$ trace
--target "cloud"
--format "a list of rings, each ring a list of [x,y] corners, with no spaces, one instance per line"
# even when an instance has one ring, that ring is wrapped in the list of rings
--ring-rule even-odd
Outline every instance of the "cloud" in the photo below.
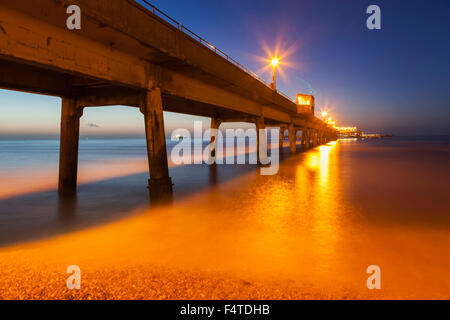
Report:
[[[87,126],[93,128],[99,128],[100,126],[94,123],[88,123]]]

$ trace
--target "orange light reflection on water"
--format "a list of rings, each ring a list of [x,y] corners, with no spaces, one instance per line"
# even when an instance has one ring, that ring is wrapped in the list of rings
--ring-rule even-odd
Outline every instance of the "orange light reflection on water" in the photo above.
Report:
[[[346,201],[343,190],[343,172],[348,169],[342,161],[340,143],[329,143],[281,162],[279,175],[273,176],[260,176],[258,170],[217,185],[171,206],[150,210],[137,211],[137,215],[110,224],[31,243],[7,247],[0,250],[0,298],[32,297],[37,298],[156,298],[162,299],[241,298],[326,298],[417,297],[430,296],[437,290],[436,297],[445,296],[445,289],[449,284],[445,272],[449,263],[443,244],[449,244],[449,235],[438,231],[415,228],[397,227],[393,230],[356,221],[358,210]],[[369,291],[365,286],[367,265],[379,263],[383,271],[384,291],[379,292]],[[65,288],[65,268],[72,264],[80,265],[84,276],[81,292],[68,292]],[[357,164],[351,162],[351,170],[358,170]],[[421,274],[416,270],[428,275],[426,282]],[[362,176],[366,171],[357,171]],[[433,267],[428,261],[435,261]]]

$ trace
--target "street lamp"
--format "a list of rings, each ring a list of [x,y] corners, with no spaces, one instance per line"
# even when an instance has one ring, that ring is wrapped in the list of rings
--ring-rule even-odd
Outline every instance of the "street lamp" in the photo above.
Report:
[[[272,89],[275,90],[276,90],[276,67],[278,66],[280,61],[279,58],[275,57],[273,57],[270,62],[273,68],[273,78]]]
[[[332,127],[335,128],[335,124],[336,124],[335,120],[333,118],[329,117],[326,121],[327,125]]]
[[[322,117],[325,119],[327,115],[327,111],[323,111],[322,113]]]

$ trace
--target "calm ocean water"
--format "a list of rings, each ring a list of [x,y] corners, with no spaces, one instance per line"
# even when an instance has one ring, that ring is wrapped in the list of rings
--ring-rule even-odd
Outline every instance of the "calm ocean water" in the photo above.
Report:
[[[21,170],[31,168],[39,168],[43,166],[57,166],[59,159],[59,140],[0,140],[0,171]],[[100,160],[123,159],[135,157],[144,157],[146,154],[146,145],[144,139],[103,139],[91,140],[81,139],[79,145],[79,162],[81,163],[92,160]]]
[[[0,173],[4,172],[19,171],[35,168],[41,169],[44,167],[57,167],[59,159],[59,140],[0,140]],[[145,158],[147,153],[145,139],[81,139],[79,143],[79,162],[80,166],[91,161],[102,161],[121,160],[133,158]],[[171,149],[179,142],[168,139],[166,142],[169,156]],[[204,141],[202,146],[206,146],[208,143]]]
[[[0,140],[0,173],[13,170],[20,170],[31,168],[42,168],[42,166],[57,166],[59,159],[59,140]],[[79,146],[79,164],[93,160],[108,160],[123,159],[139,157],[146,157],[146,145],[144,139],[81,139]],[[435,150],[435,154],[445,154],[450,145],[450,137],[446,136],[442,137],[407,137],[379,140],[370,140],[362,142],[351,142],[360,144],[364,146],[385,147],[392,151],[392,148],[398,148],[398,151],[407,149],[412,150],[416,150],[420,153],[421,148],[427,151]],[[176,143],[170,140],[166,140],[169,154],[171,149]]]
[[[119,256],[131,264],[138,259],[149,259],[145,264],[159,261],[166,266],[218,271],[267,279],[274,275],[279,279],[314,279],[311,285],[340,291],[340,297],[348,294],[339,288],[349,288],[366,298],[365,269],[370,264],[381,265],[386,286],[385,297],[448,297],[450,282],[447,275],[450,265],[448,250],[450,243],[450,137],[417,137],[366,141],[342,140],[290,156],[288,147],[283,151],[279,174],[272,176],[260,176],[257,165],[219,165],[214,169],[205,165],[170,167],[170,173],[174,183],[175,203],[153,214],[146,214],[133,223],[134,212],[149,209],[149,199],[146,187],[148,176],[144,140],[80,140],[80,181],[77,200],[73,203],[59,203],[56,191],[58,156],[58,141],[0,141],[0,246],[7,247],[15,243],[33,241],[92,227],[100,228],[108,222],[121,221],[117,228],[128,235],[119,245],[127,250],[116,249],[115,239],[121,236],[107,229],[98,232],[98,238],[76,244],[88,252],[92,242],[110,239],[109,255],[103,259],[103,263],[112,263]]]
[[[268,178],[274,180],[283,175],[287,168],[294,169],[292,187],[296,188],[298,183],[295,171],[298,166],[303,166],[311,172],[319,172],[319,179],[325,179],[329,185],[341,186],[333,192],[341,194],[356,207],[363,209],[364,217],[390,215],[393,220],[399,219],[405,223],[418,220],[425,224],[445,222],[441,227],[445,226],[450,217],[449,187],[450,173],[450,137],[409,137],[378,140],[340,140],[324,161],[324,155],[320,153],[321,147],[290,157],[288,148],[284,148],[279,175]],[[7,243],[11,240],[20,240],[59,231],[57,226],[53,225],[54,218],[63,215],[66,208],[57,202],[56,191],[59,151],[59,140],[0,140],[0,228],[6,228],[0,234],[0,243]],[[112,220],[125,214],[134,208],[148,205],[146,148],[144,139],[98,139],[94,140],[80,140],[79,153],[79,188],[78,201],[75,215],[80,218],[71,226],[76,228]],[[213,172],[207,165],[188,165],[169,169],[175,185],[175,199],[210,188],[220,182],[236,178],[249,172],[259,172],[256,165],[221,165]],[[26,218],[30,213],[34,222],[42,227],[23,233],[16,233],[29,225]],[[318,186],[305,184],[315,182],[306,176],[301,182],[307,193]],[[168,154],[177,142],[167,140]],[[329,176],[331,165],[335,169],[333,181]],[[34,207],[32,215],[29,207]]]

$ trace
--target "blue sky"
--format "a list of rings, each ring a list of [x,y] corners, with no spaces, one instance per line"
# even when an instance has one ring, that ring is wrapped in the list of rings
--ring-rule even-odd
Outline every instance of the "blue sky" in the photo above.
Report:
[[[280,48],[280,53],[291,53],[283,59],[282,72],[277,81],[280,90],[293,97],[297,94],[314,90],[317,103],[316,109],[328,109],[337,120],[338,125],[355,125],[368,132],[387,132],[402,135],[427,135],[450,134],[450,40],[450,0],[417,1],[313,0],[282,0],[278,1],[252,0],[203,1],[151,0],[153,4],[203,37],[270,82],[271,74],[263,70],[270,51]],[[21,134],[56,134],[59,126],[60,102],[58,98],[32,95],[0,90],[0,136],[14,133]],[[87,109],[82,119],[82,133],[88,135],[116,133],[120,135],[135,134],[143,130],[143,119],[135,108],[116,107]],[[366,25],[366,7],[376,3],[381,9],[381,30],[367,30]],[[196,118],[179,115],[165,114],[167,130],[180,126],[187,126]],[[92,122],[99,127],[91,127]]]

